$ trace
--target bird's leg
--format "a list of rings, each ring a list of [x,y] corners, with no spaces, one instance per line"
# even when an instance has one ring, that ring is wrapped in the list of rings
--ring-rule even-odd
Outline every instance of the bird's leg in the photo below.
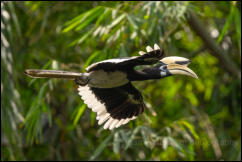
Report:
[[[76,77],[74,81],[75,81],[75,83],[81,86],[83,86],[87,85],[89,80],[88,76],[84,75],[81,77]]]

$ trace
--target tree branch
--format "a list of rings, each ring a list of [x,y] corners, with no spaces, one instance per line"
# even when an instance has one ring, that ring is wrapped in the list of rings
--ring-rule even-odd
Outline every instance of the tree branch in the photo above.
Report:
[[[187,11],[186,17],[187,21],[191,28],[201,39],[204,43],[205,47],[211,51],[211,54],[218,58],[221,64],[227,72],[228,72],[234,76],[238,77],[241,81],[241,72],[240,70],[228,56],[226,52],[218,46],[217,45],[215,40],[211,37],[209,33],[206,29],[206,25],[203,24],[195,14],[190,10]]]

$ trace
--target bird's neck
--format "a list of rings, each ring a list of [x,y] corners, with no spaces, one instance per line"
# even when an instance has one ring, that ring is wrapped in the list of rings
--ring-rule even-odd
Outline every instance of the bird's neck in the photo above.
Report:
[[[134,70],[129,76],[130,81],[140,81],[147,80],[156,79],[160,79],[161,77],[160,73],[157,71],[146,69],[145,69],[141,71],[139,70]]]

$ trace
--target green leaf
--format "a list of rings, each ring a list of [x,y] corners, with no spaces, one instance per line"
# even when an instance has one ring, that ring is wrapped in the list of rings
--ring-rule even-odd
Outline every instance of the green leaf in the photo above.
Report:
[[[89,160],[93,160],[97,158],[103,150],[108,144],[109,140],[110,141],[114,134],[113,133],[111,134],[106,138],[105,137],[105,141],[104,139],[103,141],[97,148],[91,156]]]
[[[124,45],[121,45],[119,49],[119,53],[118,56],[121,57],[129,57],[129,55]]]
[[[120,132],[121,136],[127,146],[129,139],[129,138],[126,132],[123,131],[125,130],[120,130]]]
[[[110,43],[117,40],[121,32],[121,28],[123,24],[123,22],[121,23],[116,26],[109,32],[108,31],[108,35],[105,37],[108,38],[107,41],[107,43]],[[109,28],[106,29],[109,30]]]
[[[165,136],[162,140],[162,146],[164,150],[166,150],[168,146],[168,138],[166,137]]]
[[[108,19],[108,15],[109,17],[112,11],[111,9],[107,8],[106,8],[103,14],[97,19],[96,23],[96,27],[98,27],[99,26],[101,22],[106,21]]]
[[[148,140],[146,132],[142,129],[141,132],[143,138],[144,144],[146,147],[150,147],[149,140]]]
[[[71,47],[69,46],[74,46],[74,45],[83,43],[88,37],[89,39],[89,37],[93,32],[94,28],[91,29],[91,30],[82,36],[78,39],[77,39],[69,44],[68,46]]]
[[[132,17],[128,14],[126,14],[126,16],[128,20],[134,29],[137,30],[138,28],[138,26]]]
[[[234,7],[231,3],[231,6],[230,13],[224,26],[217,40],[217,43],[220,43],[221,42],[223,38],[226,33],[226,32],[228,29],[232,21],[234,14]]]
[[[100,51],[95,51],[94,53],[90,55],[90,58],[89,56],[85,63],[84,68],[88,67],[93,61],[93,59],[94,61],[97,56],[98,58],[98,55],[102,52]]]
[[[126,16],[126,14],[123,14],[121,15],[116,19],[113,21],[112,22],[109,26],[108,24],[108,28],[112,29],[110,28],[112,28],[121,22]]]
[[[10,1],[10,2],[6,4],[9,6],[12,18],[17,32],[19,38],[21,38],[22,34],[21,32],[21,28],[19,24],[19,20],[16,14],[14,7],[13,2]]]
[[[43,98],[45,92],[49,83],[49,81],[48,81],[44,83],[40,89],[38,95],[39,96],[35,98],[32,104],[30,109],[27,113],[25,122],[26,126],[25,128],[27,131],[27,141],[33,143],[33,140],[39,135],[40,135],[42,130],[41,125],[40,119],[42,111],[41,107],[40,109],[41,102]]]
[[[137,127],[136,127],[132,133],[132,135],[130,136],[126,146],[125,149],[126,150],[130,147],[132,142],[134,139],[136,134],[137,134],[141,127],[139,126]]]
[[[48,81],[44,83],[41,87],[38,94],[38,95],[37,99],[36,97],[32,105],[31,106],[31,107],[26,116],[26,120],[30,118],[35,112],[39,107],[41,101],[43,97],[43,95],[47,87],[48,83]]]
[[[94,125],[96,120],[96,113],[95,112],[91,112],[91,125]]]
[[[101,8],[95,12],[92,13],[88,18],[89,19],[87,19],[80,24],[75,30],[78,31],[82,29],[86,26],[90,24],[95,18],[102,14],[103,10],[103,8]]]
[[[241,13],[235,6],[234,21],[235,21],[236,33],[237,40],[240,54],[241,56]]]
[[[184,120],[180,121],[185,127],[189,129],[189,130],[192,134],[195,139],[195,140],[199,140],[199,137],[195,130],[194,126],[190,123]]]
[[[168,140],[171,146],[175,147],[177,149],[182,152],[184,152],[184,150],[182,146],[180,146],[182,145],[178,143],[175,139],[171,137],[167,137]]]
[[[114,135],[113,148],[114,153],[117,154],[119,153],[120,147],[120,143],[121,141],[119,136],[119,132],[115,132]]]
[[[62,33],[63,32],[64,33],[68,32],[83,22],[90,17],[92,18],[92,21],[97,15],[97,13],[100,13],[103,9],[104,11],[103,7],[99,6],[97,7],[92,9],[76,17],[70,21],[69,21],[64,25],[67,25],[67,27],[63,29]],[[88,24],[89,22],[90,24],[90,20],[87,20],[86,24],[85,22],[83,26],[83,27]],[[82,28],[82,27],[78,27],[81,28]]]
[[[74,125],[78,125],[77,124],[83,113],[86,108],[86,106],[87,105],[83,104],[78,108],[78,111],[73,123]]]

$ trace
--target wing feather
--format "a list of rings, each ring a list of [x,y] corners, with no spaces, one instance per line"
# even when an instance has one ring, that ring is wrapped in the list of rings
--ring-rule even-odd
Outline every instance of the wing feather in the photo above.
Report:
[[[109,129],[111,130],[127,123],[131,120],[133,120],[137,118],[137,116],[143,112],[145,107],[141,93],[130,83],[120,87],[110,88],[95,88],[87,86],[79,86],[78,90],[81,97],[84,101],[85,104],[93,111],[97,113],[97,115],[96,119],[98,120],[98,124],[100,125],[104,123],[104,129],[110,128]]]
[[[141,65],[148,65],[153,64],[157,62],[163,58],[165,56],[164,51],[163,49],[158,49],[157,47],[154,51],[152,48],[147,48],[149,49],[146,54],[145,52],[144,54],[143,51],[141,56],[135,56],[131,57],[114,59],[110,59],[99,62],[92,64],[86,68],[87,72],[88,72],[101,69],[107,71],[114,69],[112,68],[118,69],[129,68],[133,68],[134,66]]]

